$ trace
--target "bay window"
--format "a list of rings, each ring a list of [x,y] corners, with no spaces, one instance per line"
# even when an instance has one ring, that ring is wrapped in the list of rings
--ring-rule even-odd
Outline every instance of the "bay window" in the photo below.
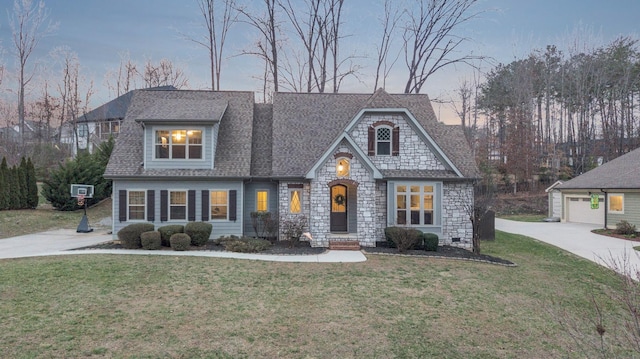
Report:
[[[436,207],[436,193],[434,184],[420,183],[412,183],[410,184],[397,184],[395,188],[396,220],[396,224],[401,225],[421,226],[437,224],[435,215]]]

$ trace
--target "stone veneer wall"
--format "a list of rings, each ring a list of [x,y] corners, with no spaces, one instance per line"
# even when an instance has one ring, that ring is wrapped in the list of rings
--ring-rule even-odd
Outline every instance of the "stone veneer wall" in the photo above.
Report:
[[[466,182],[462,183],[456,182],[443,183],[443,195],[442,202],[443,214],[442,218],[443,236],[440,241],[441,244],[448,244],[469,249],[472,248],[472,240],[473,230],[468,206],[474,202],[474,197],[473,186],[471,182]],[[460,242],[452,242],[452,238],[460,238]]]
[[[399,156],[371,156],[370,158],[379,170],[419,169],[440,170],[446,169],[445,167],[428,148],[426,144],[418,135],[403,116],[398,114],[385,114],[381,115],[365,115],[354,128],[350,134],[355,141],[365,154],[368,152],[368,128],[374,123],[380,121],[390,121],[400,127],[400,151]]]
[[[329,240],[333,238],[342,239],[340,235],[331,235],[330,230],[330,190],[328,183],[338,179],[336,172],[336,159],[331,155],[326,162],[319,167],[315,178],[310,184],[310,231],[314,239],[312,245],[317,246],[328,246]],[[343,236],[348,237],[355,235],[362,246],[375,246],[378,219],[376,207],[376,192],[375,183],[369,170],[354,156],[350,161],[350,173],[345,179],[357,182],[357,202],[357,234],[351,233]],[[353,153],[350,147],[342,143],[334,153]]]

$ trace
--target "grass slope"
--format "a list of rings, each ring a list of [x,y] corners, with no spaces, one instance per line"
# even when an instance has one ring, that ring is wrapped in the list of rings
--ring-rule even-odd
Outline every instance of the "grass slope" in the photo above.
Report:
[[[79,255],[0,261],[0,351],[5,357],[20,358],[42,357],[207,358],[521,358],[584,357],[588,347],[577,347],[557,320],[558,315],[579,326],[591,342],[590,292],[617,321],[624,319],[619,307],[605,293],[618,290],[612,272],[555,248],[524,237],[498,232],[496,241],[483,243],[483,252],[515,261],[519,267],[513,268],[480,263],[421,258],[369,255],[367,262],[350,264],[330,263],[282,263],[189,257],[102,255]]]

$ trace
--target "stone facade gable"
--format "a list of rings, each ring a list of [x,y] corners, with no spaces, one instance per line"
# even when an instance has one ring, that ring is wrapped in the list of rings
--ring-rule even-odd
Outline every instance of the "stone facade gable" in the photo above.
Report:
[[[420,137],[402,114],[365,114],[353,128],[350,134],[359,147],[366,153],[368,148],[368,130],[374,123],[390,123],[400,128],[400,143],[398,156],[370,156],[371,160],[378,169],[383,170],[408,170],[412,169],[435,170],[446,170],[447,168],[431,151],[428,146]]]

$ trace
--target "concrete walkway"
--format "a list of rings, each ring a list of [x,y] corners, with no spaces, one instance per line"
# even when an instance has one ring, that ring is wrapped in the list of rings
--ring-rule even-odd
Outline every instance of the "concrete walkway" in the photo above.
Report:
[[[104,250],[100,249],[69,251],[71,249],[89,246],[109,241],[113,238],[103,230],[89,233],[78,233],[74,230],[62,229],[8,238],[0,239],[0,259],[57,255],[96,254],[124,254],[147,255],[192,256],[227,258],[285,262],[334,263],[363,262],[367,259],[361,251],[340,251],[332,250],[316,255],[274,255],[205,251],[157,251],[135,250]]]
[[[591,233],[593,229],[602,228],[596,225],[576,223],[542,222],[520,222],[496,218],[495,223],[496,229],[506,232],[528,236],[570,252],[604,266],[611,268],[615,265],[627,268],[614,268],[620,272],[631,271],[636,278],[639,271],[640,274],[640,257],[632,247],[640,246],[640,242],[620,239]]]

